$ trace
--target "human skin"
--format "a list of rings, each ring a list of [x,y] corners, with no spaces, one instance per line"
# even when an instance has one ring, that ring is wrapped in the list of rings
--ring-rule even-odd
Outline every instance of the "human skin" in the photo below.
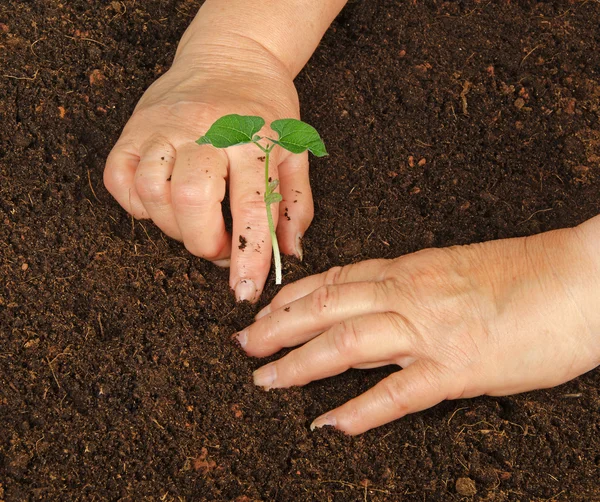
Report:
[[[316,419],[312,426],[332,425],[353,435],[448,399],[488,394],[503,395],[561,384],[597,366],[600,361],[599,277],[600,269],[600,216],[578,227],[534,236],[438,250],[427,250],[393,260],[377,260],[335,269],[284,287],[253,324],[237,336],[247,354],[261,358],[282,348],[304,345],[254,373],[255,383],[266,388],[287,387],[338,374],[351,367],[368,368],[392,363],[404,367],[368,392]],[[284,117],[299,118],[298,97],[292,81],[314,50],[324,31],[346,2],[341,0],[265,0],[259,5],[239,0],[207,0],[180,43],[173,67],[145,93],[108,158],[104,184],[123,207],[137,218],[150,218],[168,235],[183,242],[191,252],[223,266],[231,263],[230,284],[239,300],[257,301],[270,267],[270,243],[264,210],[262,165],[253,149],[238,147],[224,151],[193,143],[218,117],[230,113],[262,115],[267,122]],[[295,188],[303,193],[297,204],[288,205],[290,219],[275,217],[282,252],[301,256],[300,239],[313,217],[306,155],[297,156],[273,150],[272,176],[280,179],[284,204]],[[233,221],[232,237],[226,233],[220,206],[228,182]],[[244,253],[235,244],[242,234],[250,245],[260,243],[264,253]]]
[[[142,97],[107,160],[104,177],[106,187],[124,209],[137,218],[150,218],[167,235],[182,242],[190,252],[222,266],[230,266],[230,285],[239,300],[257,301],[271,266],[271,240],[265,215],[263,165],[253,144],[222,151],[208,145],[200,146],[194,142],[221,116],[232,113],[262,116],[268,123],[281,118],[300,118],[298,96],[292,80],[308,60],[328,26],[346,2],[341,0],[265,0],[258,4],[241,0],[207,0],[181,39],[172,68],[151,86]],[[283,202],[274,206],[274,218],[281,251],[302,258],[301,239],[313,218],[313,202],[309,182],[307,153],[295,155],[277,148],[271,153],[270,174],[279,181]],[[232,236],[226,231],[221,205],[228,186],[233,220]],[[241,236],[246,240],[246,248],[240,247]],[[287,218],[281,215],[287,206]],[[261,134],[270,135],[266,127]]]
[[[254,383],[267,389],[301,385],[338,374],[350,368],[371,368],[391,364],[403,367],[365,393],[316,419],[310,428],[331,425],[349,434],[357,434],[446,400],[488,395],[506,395],[560,385],[600,365],[600,358],[600,215],[579,226],[532,236],[442,249],[429,249],[392,260],[370,260],[312,276],[284,287],[268,306],[257,315],[256,322],[236,335],[247,355],[266,357],[284,348],[304,344],[280,359],[255,370]]]

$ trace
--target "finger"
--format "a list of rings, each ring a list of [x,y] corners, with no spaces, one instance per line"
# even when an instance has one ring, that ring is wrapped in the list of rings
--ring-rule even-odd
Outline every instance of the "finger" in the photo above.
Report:
[[[255,385],[270,389],[304,385],[310,382],[339,374],[356,365],[386,362],[391,365],[398,359],[407,356],[410,351],[410,338],[397,330],[397,323],[390,312],[356,317],[338,323],[324,333],[279,360],[264,366],[255,371],[253,375]]]
[[[328,425],[332,426],[351,435],[359,434],[409,414],[429,408],[446,399],[449,395],[448,386],[436,369],[429,363],[419,360],[408,367],[387,377],[370,390],[316,419],[311,425],[311,430]]]
[[[312,221],[314,214],[313,201],[309,178],[308,152],[296,155],[290,155],[279,166],[280,189],[283,199],[279,206],[279,223],[277,227],[277,234],[281,250],[284,254],[295,255],[298,259],[303,260],[302,238]]]
[[[261,310],[256,316],[257,320],[281,307],[286,305],[313,292],[317,289],[324,286],[355,282],[368,281],[379,281],[383,279],[386,271],[391,261],[383,259],[377,259],[373,260],[369,260],[341,267],[335,267],[323,273],[308,277],[286,286],[275,296],[271,303]]]
[[[106,162],[103,178],[105,186],[109,192],[125,210],[136,218],[147,218],[148,214],[138,195],[134,185],[134,180],[135,174],[140,158],[137,149],[130,144],[119,141],[112,150],[109,155]]]
[[[176,150],[166,139],[155,137],[149,141],[145,142],[140,149],[140,160],[135,175],[135,189],[149,216],[158,227],[167,235],[178,240],[182,240],[181,234],[171,202],[171,180],[176,157]]]
[[[228,151],[230,162],[230,200],[233,222],[232,239],[233,243],[231,261],[230,285],[235,292],[237,300],[255,302],[260,296],[270,269],[272,260],[272,247],[264,199],[265,189],[265,174],[264,155],[253,145],[244,145],[233,148]],[[270,179],[277,179],[277,154],[274,150],[270,156],[269,175]],[[278,220],[278,205],[273,203],[270,208],[276,228]]]
[[[230,238],[226,231],[222,211],[221,203],[225,195],[227,170],[227,157],[221,152],[209,146],[201,146],[191,143],[178,148],[171,181],[171,196],[176,219],[185,247],[193,254],[212,261],[224,260],[230,256],[231,244]]]
[[[292,347],[308,341],[337,323],[352,317],[387,311],[390,309],[387,283],[372,281],[322,286],[313,292],[280,309],[262,318],[252,325],[238,334],[238,340],[248,355],[263,357],[274,353],[285,347]]]

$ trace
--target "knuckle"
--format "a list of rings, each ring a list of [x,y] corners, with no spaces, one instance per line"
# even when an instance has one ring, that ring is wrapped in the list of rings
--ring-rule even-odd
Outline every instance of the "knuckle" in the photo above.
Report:
[[[304,376],[306,372],[306,367],[303,360],[294,351],[288,356],[287,360],[282,360],[280,366],[280,370],[279,374],[290,382],[300,385],[304,383]]]
[[[332,336],[333,349],[342,356],[349,356],[355,353],[359,344],[359,335],[356,329],[355,323],[350,320],[346,321],[342,321],[333,331]]]
[[[103,181],[106,188],[113,195],[117,192],[120,187],[123,187],[126,182],[126,178],[123,172],[109,158],[106,164],[105,169],[103,175]]]
[[[255,197],[244,197],[239,200],[239,205],[242,211],[250,214],[255,213],[259,213],[261,219],[264,219],[265,206],[265,202],[263,198],[257,196]]]
[[[395,297],[394,290],[395,284],[393,280],[389,279],[384,279],[384,280],[372,282],[373,288],[374,299],[377,304],[389,305],[393,305]]]
[[[391,404],[394,409],[398,411],[403,415],[408,411],[408,401],[406,384],[405,384],[404,379],[400,372],[395,374],[394,374],[381,382],[382,389],[385,399]]]
[[[220,255],[221,249],[219,243],[213,240],[199,239],[187,239],[183,241],[185,247],[191,254],[209,260],[215,259]]]
[[[327,313],[333,311],[335,305],[339,296],[336,286],[330,285],[320,286],[313,294],[312,301],[312,313],[317,317],[322,317]]]
[[[154,203],[166,203],[169,196],[166,183],[159,182],[156,178],[149,176],[136,176],[135,181],[135,188],[141,200],[145,202]]]
[[[344,267],[334,267],[328,270],[325,274],[325,285],[334,285],[338,284],[342,282],[342,278],[344,271]]]
[[[200,210],[207,207],[211,204],[210,192],[207,188],[207,186],[196,184],[187,183],[173,187],[172,198],[173,205],[177,211],[185,212],[190,209]]]

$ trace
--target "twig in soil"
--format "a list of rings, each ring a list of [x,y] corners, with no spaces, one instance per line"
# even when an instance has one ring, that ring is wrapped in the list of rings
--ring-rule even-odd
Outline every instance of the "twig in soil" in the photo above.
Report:
[[[62,388],[59,382],[52,366],[52,364],[48,358],[47,356],[46,359],[46,360],[50,368],[52,374],[57,385],[59,389],[63,389]]]
[[[101,334],[104,339],[104,329],[101,320],[101,315],[99,312],[98,317],[98,322]]]
[[[341,480],[323,480],[318,482],[320,484],[331,483],[335,483],[347,487],[357,489],[363,489],[363,486]],[[380,493],[391,494],[391,492],[387,490],[378,489],[370,487],[369,488],[367,484],[368,490]]]
[[[60,31],[61,30],[53,30],[59,33],[65,37],[72,40],[77,41],[81,40],[82,41],[86,41],[96,43],[106,48],[109,48],[109,46],[97,40],[85,37],[73,37],[65,34]]]
[[[447,423],[447,425],[449,425],[451,421],[458,412],[462,410],[468,409],[468,407],[463,407],[455,410],[452,414]]]
[[[421,146],[427,147],[431,147],[434,145],[428,144],[420,140],[416,139],[415,138],[415,143],[419,144]]]
[[[152,418],[151,420],[162,430],[166,430],[165,429],[156,419]]]
[[[462,103],[462,109],[463,115],[468,116],[468,106],[467,99],[466,97],[470,90],[472,85],[470,81],[466,81],[464,82],[462,91],[460,95]]]
[[[38,75],[39,71],[39,68],[35,73],[33,77],[19,77],[11,75],[3,75],[4,78],[6,78],[18,80],[23,80],[32,81],[36,79]]]
[[[557,500],[557,498],[561,495],[567,491],[565,490],[563,490],[558,493],[552,496],[544,501],[544,499],[540,499],[543,501],[541,502],[548,502]]]
[[[101,203],[96,194],[92,185],[91,180],[90,170],[88,168],[87,172],[89,185],[93,195],[94,195],[94,198],[100,203]]]
[[[140,226],[143,228],[144,232],[149,240],[155,247],[157,250],[159,249],[155,242],[151,239],[144,225],[140,222]]]
[[[536,211],[525,220],[519,223],[519,225],[523,224],[529,221],[536,215],[540,213],[543,213],[554,210],[552,209],[554,208],[547,208],[549,209],[544,209]]]
[[[32,53],[36,58],[40,59],[38,55],[37,55],[33,49],[34,45],[35,45],[39,42],[46,39],[46,37],[42,37],[42,38],[36,40],[30,45],[30,49]]]
[[[544,44],[539,44],[532,49],[532,50],[527,53],[520,63],[519,67],[520,66],[522,66],[524,62],[533,52],[539,48],[544,46]]]

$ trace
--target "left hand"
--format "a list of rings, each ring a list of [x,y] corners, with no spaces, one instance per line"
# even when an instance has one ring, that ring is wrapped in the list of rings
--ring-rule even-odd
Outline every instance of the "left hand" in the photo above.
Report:
[[[598,309],[600,263],[578,228],[550,232],[531,237],[496,241],[467,246],[426,250],[392,260],[373,260],[330,270],[286,286],[257,316],[257,321],[236,336],[248,355],[263,357],[288,347],[304,344],[284,357],[257,370],[254,374],[254,383],[267,389],[295,386],[338,374],[350,368],[364,369],[393,364],[404,368],[383,380],[370,390],[315,420],[310,428],[331,425],[349,434],[358,434],[411,413],[426,409],[444,400],[489,395],[505,395],[559,385],[600,365],[600,321]]]

